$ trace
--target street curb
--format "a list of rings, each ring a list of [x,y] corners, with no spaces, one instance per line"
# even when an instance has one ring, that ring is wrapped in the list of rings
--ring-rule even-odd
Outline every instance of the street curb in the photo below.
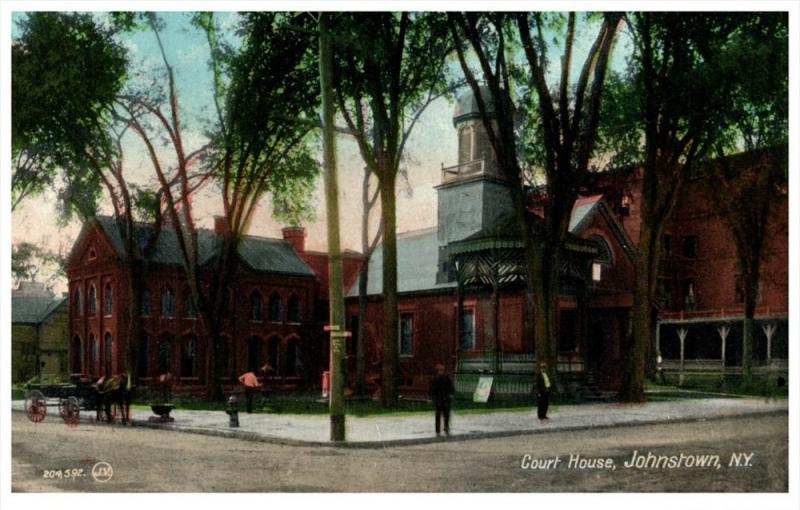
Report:
[[[380,441],[346,441],[341,443],[333,442],[308,441],[271,436],[257,433],[226,429],[213,429],[198,427],[177,427],[173,425],[142,421],[133,421],[129,426],[228,438],[288,446],[325,447],[342,448],[360,448],[369,449],[455,442],[565,432],[588,430],[600,430],[614,428],[662,424],[675,424],[789,414],[787,409],[774,409],[765,411],[742,412],[701,417],[694,417],[646,419],[610,424],[588,425],[577,425],[554,428],[524,429],[483,432],[471,432],[443,437],[434,437],[399,439]],[[81,418],[81,423],[94,425],[98,424],[94,418]],[[24,410],[13,409],[12,412],[24,413]],[[124,426],[118,422],[112,426]]]

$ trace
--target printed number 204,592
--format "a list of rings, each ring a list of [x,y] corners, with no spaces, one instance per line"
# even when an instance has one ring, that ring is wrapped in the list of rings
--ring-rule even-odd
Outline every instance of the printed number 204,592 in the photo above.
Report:
[[[75,469],[53,470],[43,470],[43,478],[58,479],[71,479],[78,478],[86,476],[84,469],[80,468],[73,468]]]

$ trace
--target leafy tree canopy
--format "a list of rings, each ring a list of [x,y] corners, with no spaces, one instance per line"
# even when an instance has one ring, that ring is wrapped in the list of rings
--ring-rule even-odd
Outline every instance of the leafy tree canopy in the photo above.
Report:
[[[88,161],[106,161],[114,151],[112,139],[106,127],[111,120],[110,109],[126,78],[126,51],[113,37],[116,24],[107,28],[100,26],[91,14],[47,12],[34,12],[18,22],[21,34],[12,47],[12,157],[14,164],[12,187],[15,205],[25,196],[42,190],[53,183],[58,166],[66,170],[65,186],[60,195],[67,203],[64,212],[68,214],[76,209],[72,205],[79,201],[78,213],[94,209],[101,193],[99,176],[90,174]]]
[[[311,218],[314,182],[319,172],[311,147],[319,102],[314,27],[313,19],[305,13],[257,12],[243,15],[238,28],[242,37],[241,48],[233,48],[220,42],[217,36],[214,18],[209,12],[195,16],[195,23],[206,31],[212,54],[218,124],[213,136],[213,156],[210,161],[224,191],[225,207],[234,231],[240,231],[247,223],[260,197],[267,192],[272,195],[274,213],[277,218],[291,224],[298,224]]]

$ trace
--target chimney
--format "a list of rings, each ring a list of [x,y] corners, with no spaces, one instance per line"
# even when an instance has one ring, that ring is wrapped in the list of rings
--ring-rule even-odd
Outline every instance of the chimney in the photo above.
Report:
[[[53,297],[53,293],[48,289],[44,283],[32,281],[20,281],[17,289],[13,289],[12,295],[16,297]]]
[[[216,236],[221,236],[225,234],[226,228],[226,219],[224,216],[214,215],[214,229]]]
[[[286,227],[282,229],[283,239],[291,244],[296,252],[302,255],[305,251],[305,239],[307,235],[304,227]]]

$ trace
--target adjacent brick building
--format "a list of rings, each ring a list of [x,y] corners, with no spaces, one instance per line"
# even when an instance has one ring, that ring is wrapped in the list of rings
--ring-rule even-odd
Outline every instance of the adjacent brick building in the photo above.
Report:
[[[69,370],[68,363],[68,297],[57,297],[40,283],[22,281],[17,289],[12,290],[12,381],[16,383],[25,382],[36,376],[41,376],[45,379],[52,380],[66,379]]]

